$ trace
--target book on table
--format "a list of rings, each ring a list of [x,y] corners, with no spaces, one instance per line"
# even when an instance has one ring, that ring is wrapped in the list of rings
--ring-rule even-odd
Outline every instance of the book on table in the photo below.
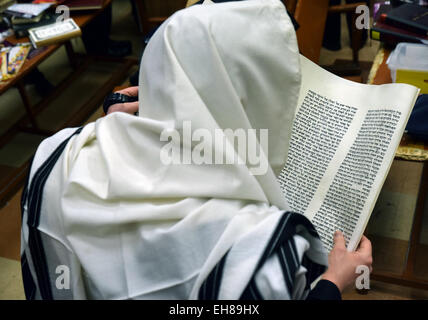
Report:
[[[6,81],[16,76],[19,72],[21,68],[24,64],[29,53],[31,49],[31,44],[27,43],[19,44],[12,47],[6,47],[1,50],[0,55],[0,81]]]
[[[281,187],[292,211],[304,214],[315,226],[327,250],[332,248],[334,231],[340,230],[344,233],[348,248],[351,252],[357,248],[388,172],[392,163],[408,120],[420,90],[414,86],[403,84],[367,85],[349,81],[333,75],[307,59],[301,55],[302,84],[293,122],[283,124],[290,128],[287,146],[287,161],[278,178]]]
[[[19,3],[9,6],[5,11],[5,13],[12,16],[16,16],[29,19],[34,18],[38,16],[48,9],[51,5],[52,4],[47,3],[37,4]]]
[[[390,3],[385,3],[379,4],[375,7],[375,13],[373,18],[374,22],[372,27],[370,30],[370,35],[372,39],[384,42],[391,45],[395,45],[401,42],[407,42],[428,44],[428,35],[424,32],[416,32],[412,27],[408,28],[405,24],[394,22],[394,16],[400,16],[400,9],[397,11]],[[428,8],[422,8],[428,14]],[[420,6],[416,6],[418,11]]]
[[[388,24],[381,21],[376,21],[373,25],[370,31],[370,35],[373,40],[378,40],[390,44],[395,45],[401,42],[422,43],[428,45],[428,35],[426,36],[413,32],[394,26]]]
[[[419,34],[423,36],[428,36],[428,7],[425,7],[413,4],[405,4],[393,9],[385,14],[386,22],[391,25]]]
[[[30,40],[35,48],[61,42],[81,35],[81,30],[78,26],[73,19],[69,18],[61,22],[57,22],[52,24],[30,29],[28,31]]]

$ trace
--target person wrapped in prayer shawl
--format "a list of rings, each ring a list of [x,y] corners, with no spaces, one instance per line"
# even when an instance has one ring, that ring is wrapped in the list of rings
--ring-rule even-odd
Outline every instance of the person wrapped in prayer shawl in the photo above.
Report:
[[[371,244],[364,236],[357,252],[347,252],[343,235],[336,233],[334,248],[328,256],[312,224],[300,213],[291,213],[276,177],[285,164],[289,135],[301,82],[298,47],[294,28],[280,0],[252,0],[205,5],[196,5],[178,12],[166,21],[153,36],[142,58],[139,89],[138,116],[133,115],[135,103],[115,106],[109,115],[83,127],[66,129],[43,141],[35,154],[22,198],[22,271],[27,299],[340,299],[342,290],[357,277],[355,270],[358,265],[371,265]],[[186,155],[193,155],[199,142],[220,132],[220,139],[212,142],[201,157],[218,155],[245,155],[226,133],[227,128],[248,133],[248,147],[258,150],[261,170],[254,170],[254,164],[248,161],[214,162],[186,161]],[[267,132],[268,144],[250,138],[253,131]],[[190,123],[192,133],[199,133],[199,141],[189,141],[187,127]],[[163,158],[178,152],[180,163]],[[136,88],[130,88],[125,93],[137,96]]]

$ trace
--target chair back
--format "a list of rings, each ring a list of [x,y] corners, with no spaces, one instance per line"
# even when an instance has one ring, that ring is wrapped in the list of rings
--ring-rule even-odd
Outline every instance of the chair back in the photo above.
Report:
[[[187,0],[135,0],[135,4],[137,11],[140,27],[140,31],[144,34],[149,33],[154,27],[158,26],[166,20],[170,16],[177,11],[184,8],[186,6]]]
[[[297,36],[300,53],[312,61],[318,63],[320,55],[324,34],[325,26],[329,8],[329,0],[298,0],[295,7],[294,16],[300,27],[296,32]]]

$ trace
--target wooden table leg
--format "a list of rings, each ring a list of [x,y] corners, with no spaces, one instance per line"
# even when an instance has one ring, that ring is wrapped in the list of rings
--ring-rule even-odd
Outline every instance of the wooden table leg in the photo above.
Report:
[[[16,86],[20,94],[24,104],[24,106],[26,110],[28,118],[33,128],[38,129],[38,127],[37,122],[32,110],[30,100],[22,80],[17,82]]]
[[[72,45],[71,41],[70,40],[64,43],[66,51],[70,64],[71,65],[73,69],[77,69],[78,65],[77,58]]]
[[[425,161],[424,163],[422,175],[419,190],[418,198],[414,217],[411,231],[411,235],[407,260],[406,268],[403,274],[405,278],[413,278],[414,267],[416,260],[416,256],[418,244],[420,240],[420,236],[422,229],[422,225],[424,212],[424,208],[426,200],[426,195],[428,191],[428,169]]]

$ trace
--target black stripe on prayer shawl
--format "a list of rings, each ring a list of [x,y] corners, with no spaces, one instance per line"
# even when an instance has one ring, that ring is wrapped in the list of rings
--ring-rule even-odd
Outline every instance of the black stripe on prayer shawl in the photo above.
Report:
[[[25,252],[21,258],[21,265],[22,275],[24,286],[25,295],[27,300],[34,300],[36,291],[36,286],[32,276],[31,273],[28,263],[27,258]]]
[[[216,300],[218,296],[221,282],[223,274],[224,265],[229,252],[227,252],[216,266],[210,273],[206,280],[203,283],[199,291],[198,298],[200,300]]]
[[[21,271],[24,285],[24,289],[25,295],[27,300],[34,300],[36,291],[36,286],[34,281],[29,267],[27,258],[25,253],[25,251],[21,257]],[[24,215],[24,208],[27,203],[28,195],[28,187],[31,169],[34,160],[34,156],[32,156],[30,162],[29,160],[29,165],[27,174],[24,185],[20,203],[21,207],[21,221],[23,221]]]
[[[23,192],[21,196],[21,202],[20,200],[21,208],[21,222],[24,216],[24,208],[27,203],[28,197],[28,192],[29,186],[28,188],[29,182],[31,169],[34,159],[34,155],[33,155],[30,160],[27,174],[24,185]]]
[[[255,280],[253,277],[246,289],[243,293],[240,298],[240,300],[263,300],[263,297],[260,292],[257,286],[256,285]]]
[[[263,297],[256,285],[255,276],[269,258],[275,254],[278,256],[286,286],[291,297],[295,278],[295,274],[300,265],[297,251],[293,236],[295,235],[297,226],[304,226],[313,237],[319,239],[319,236],[312,224],[307,218],[300,214],[285,212],[282,216],[268,244],[265,249],[247,286],[241,296],[239,300],[262,300]],[[214,300],[218,299],[219,290],[222,278],[222,271],[227,257],[227,253],[212,271],[202,285],[199,291],[199,299],[209,299]],[[326,267],[315,263],[309,259],[304,255],[305,266],[308,270],[306,277],[307,280],[315,279],[324,272]]]
[[[302,266],[306,268],[307,270],[306,275],[305,273],[306,280],[306,284],[305,289],[310,289],[310,284],[318,278],[320,274],[324,273],[326,269],[326,267],[317,263],[313,261],[305,255],[303,257]]]
[[[286,248],[290,243],[295,241],[291,240],[293,241],[289,241],[284,245],[280,247],[277,253],[279,260],[284,279],[289,293],[291,294],[292,290],[293,290],[294,280],[295,275],[297,270],[299,266],[298,262],[293,260],[291,252]]]
[[[249,297],[247,291],[251,290],[250,284],[255,282],[255,278],[258,272],[265,263],[273,254],[277,254],[283,274],[284,279],[290,296],[292,295],[294,285],[295,275],[300,265],[298,259],[298,255],[294,240],[294,236],[296,233],[296,227],[300,225],[304,226],[313,237],[319,239],[319,236],[312,224],[306,217],[300,214],[285,212],[281,218],[276,229],[261,258],[257,266],[250,282],[240,299],[242,300],[245,298]],[[325,271],[326,266],[321,266],[322,270],[315,268],[310,268],[306,275],[306,279],[315,279]]]
[[[27,207],[28,212],[27,221],[29,232],[29,240],[28,238],[30,252],[33,262],[37,278],[37,282],[40,290],[41,298],[47,300],[51,300],[53,299],[45,253],[44,250],[40,233],[38,229],[40,219],[43,191],[46,182],[54,166],[71,138],[75,135],[80,133],[83,128],[78,128],[71,136],[61,143],[37,171],[34,175],[30,187],[26,186],[25,189],[29,188],[24,194],[22,200],[22,205],[28,200]],[[30,273],[31,280],[29,278],[26,284],[24,281],[24,287],[28,285],[28,290],[31,290],[31,282],[32,281],[34,283]]]

